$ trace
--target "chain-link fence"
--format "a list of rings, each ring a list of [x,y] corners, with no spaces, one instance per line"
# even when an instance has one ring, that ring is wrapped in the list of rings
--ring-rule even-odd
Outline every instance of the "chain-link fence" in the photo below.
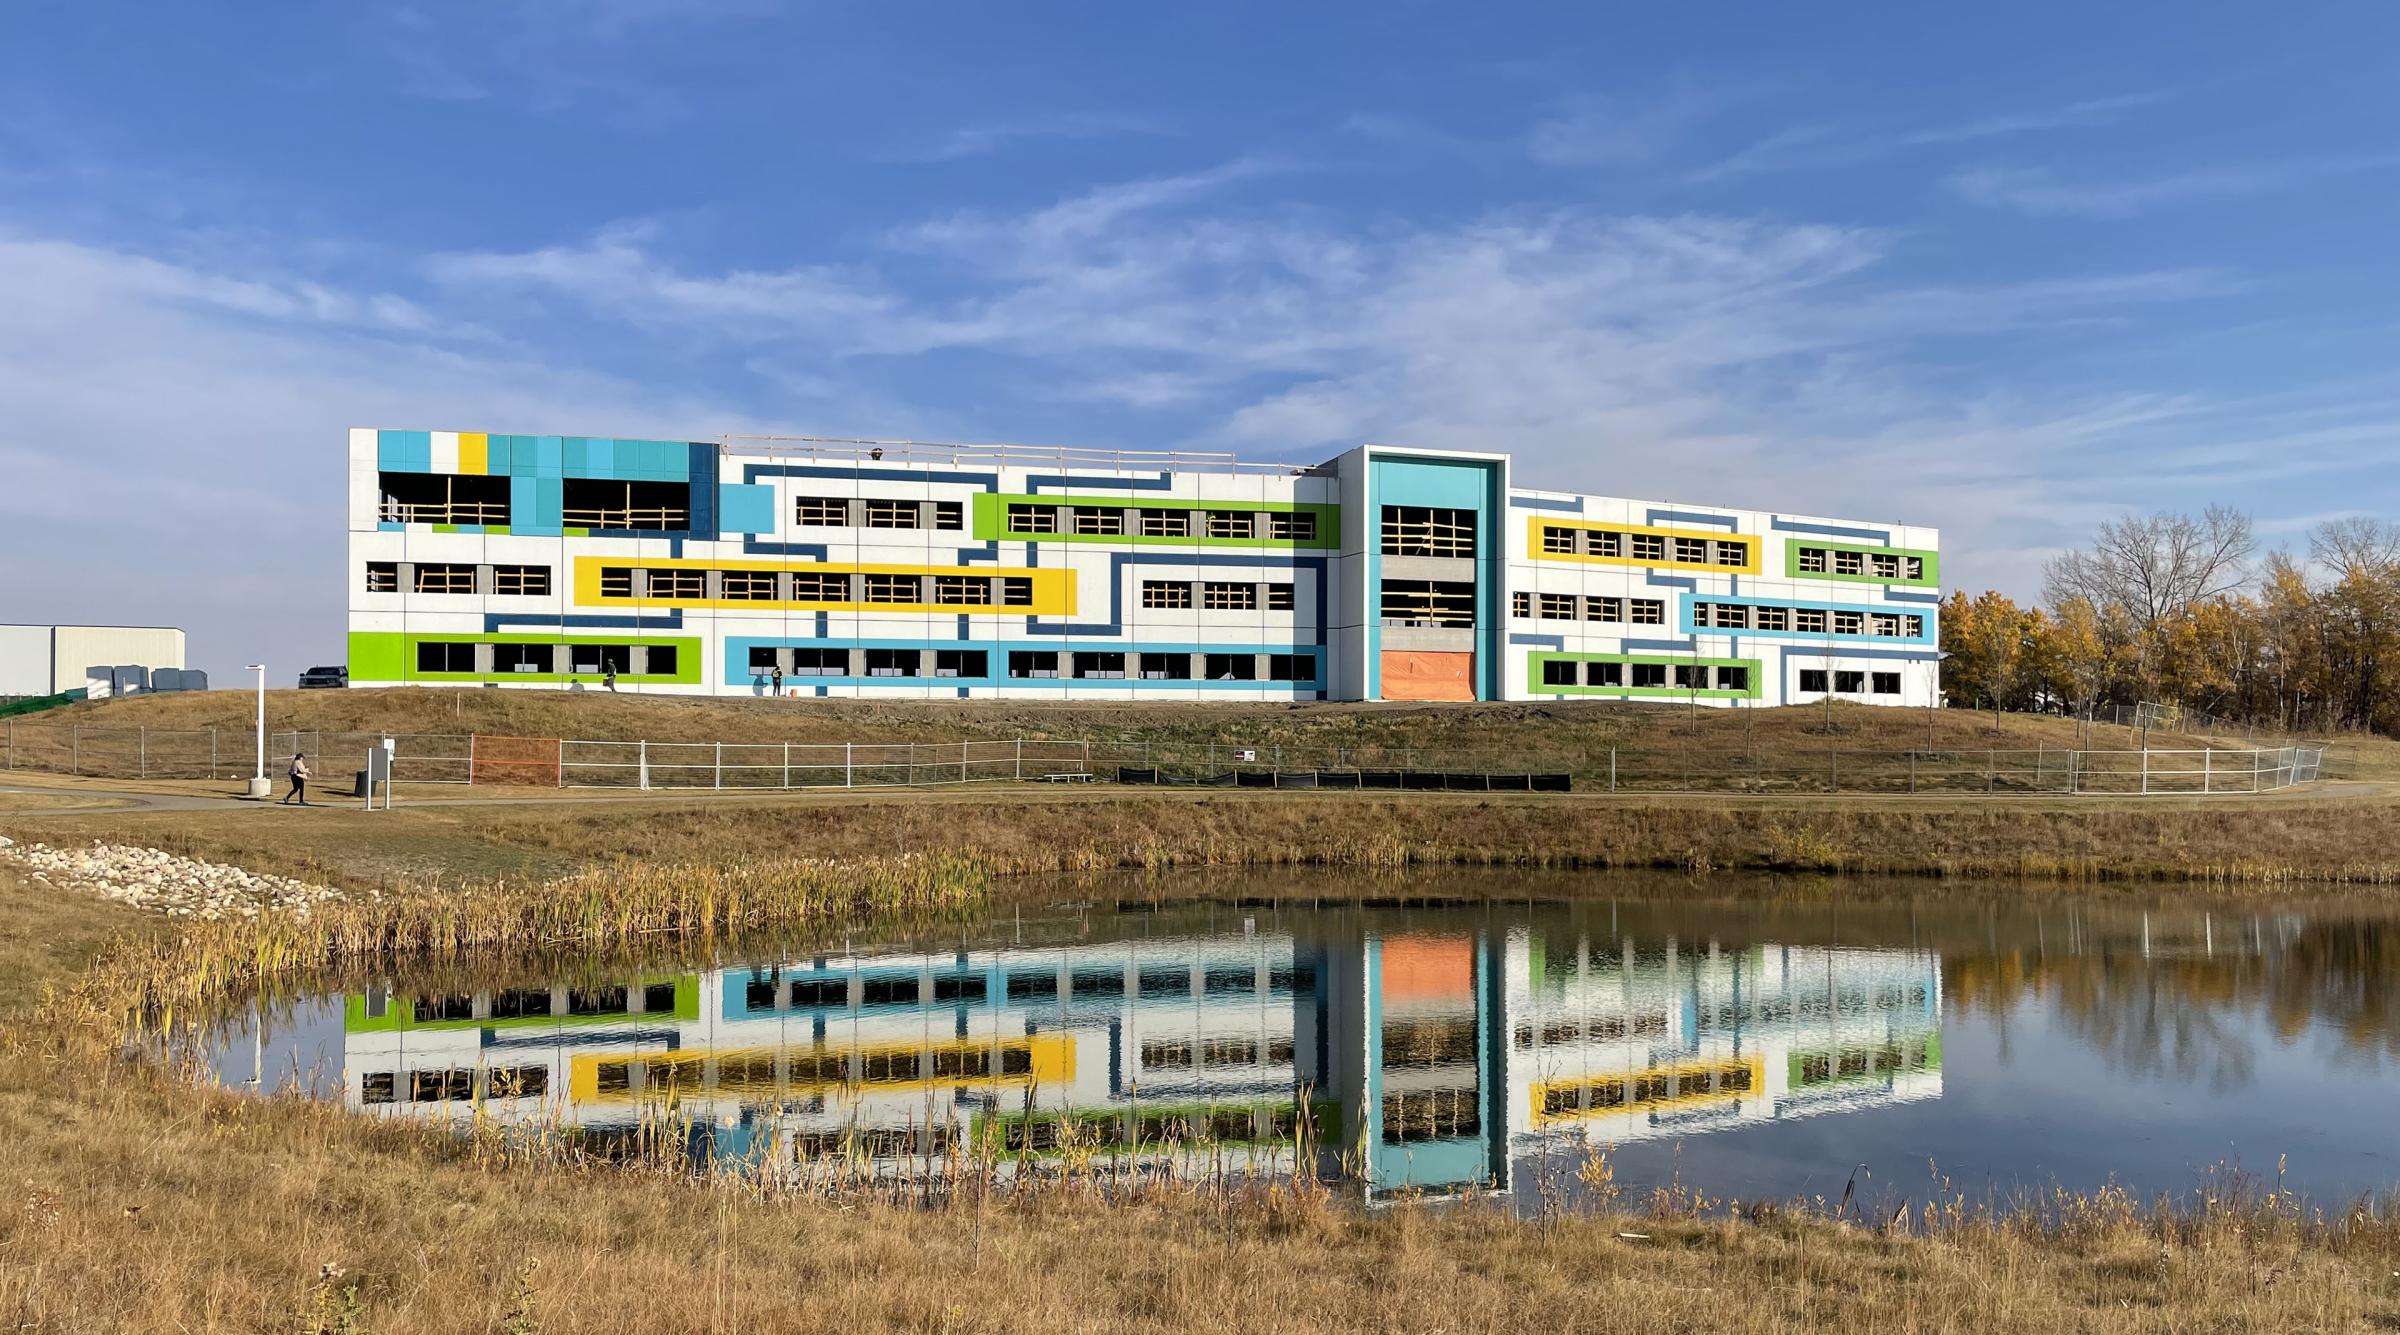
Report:
[[[1059,779],[1091,775],[1090,747],[1082,741],[1010,739],[945,743],[743,743],[568,740],[561,743],[558,783],[566,787],[677,789],[848,788]]]
[[[736,790],[906,786],[1113,776],[1119,769],[1146,771],[1175,782],[1218,780],[1221,776],[1391,773],[1510,776],[1566,774],[1579,792],[2207,794],[2267,792],[2349,772],[2346,748],[2321,744],[2123,749],[1921,747],[1870,749],[1659,744],[1559,749],[1537,756],[1492,751],[1383,745],[1303,746],[1028,739],[919,743],[662,742],[328,731],[276,731],[269,734],[265,764],[271,777],[298,751],[330,782],[390,736],[394,745],[394,779],[403,784],[493,782],[581,788]],[[0,769],[137,779],[245,777],[257,762],[256,733],[246,729],[168,730],[0,720]]]
[[[1104,774],[1123,770],[1165,776],[1167,782],[1233,782],[1269,774],[1343,776],[1338,786],[1356,787],[1347,776],[1473,774],[1500,776],[1557,773],[1570,774],[1575,790],[1624,792],[1984,794],[2215,794],[2268,792],[2327,777],[2328,747],[2310,744],[2274,747],[2095,750],[2066,749],[1752,750],[1660,747],[1600,748],[1546,770],[1529,770],[1521,758],[1484,753],[1403,748],[1203,747],[1130,744],[1094,748],[1093,758]],[[1407,785],[1369,782],[1366,787]]]
[[[232,779],[251,775],[260,760],[257,731],[245,728],[172,729],[126,728],[0,719],[0,771],[40,771],[111,778],[154,779]],[[301,753],[327,779],[349,759],[363,767],[365,754],[389,737],[395,738],[395,781],[409,783],[468,782],[472,740],[468,734],[393,734],[361,731],[281,730],[268,733],[264,753],[265,773],[279,776],[291,756]]]

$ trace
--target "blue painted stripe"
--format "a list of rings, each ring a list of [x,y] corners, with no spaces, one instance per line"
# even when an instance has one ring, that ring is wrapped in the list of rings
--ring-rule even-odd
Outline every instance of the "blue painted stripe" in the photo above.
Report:
[[[1585,511],[1586,497],[1577,496],[1564,500],[1528,496],[1512,495],[1507,503],[1511,509],[1550,510],[1579,514]]]
[[[1683,511],[1654,507],[1648,509],[1646,523],[1653,525],[1664,525],[1677,523],[1719,525],[1731,530],[1738,530],[1740,521],[1737,516],[1710,513]]]
[[[1851,526],[1820,524],[1771,518],[1770,528],[1774,530],[1873,540],[1888,546],[1893,544],[1890,531]]]
[[[1549,635],[1513,633],[1509,635],[1509,644],[1563,651],[1566,637],[1562,635]]]
[[[1069,474],[1030,474],[1027,480],[1027,493],[1037,493],[1050,486],[1069,491],[1084,489],[1107,489],[1152,491],[1171,490],[1174,484],[1174,473],[1162,471],[1153,478],[1128,480],[1122,475],[1092,476]],[[1195,469],[1194,472],[1220,472],[1224,470]]]

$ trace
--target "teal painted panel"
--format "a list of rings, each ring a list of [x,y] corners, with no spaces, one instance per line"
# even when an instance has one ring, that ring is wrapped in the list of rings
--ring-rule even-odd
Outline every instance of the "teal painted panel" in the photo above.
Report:
[[[727,533],[763,534],[774,532],[776,528],[773,486],[760,484],[723,484],[718,487],[717,530]]]
[[[564,477],[564,438],[557,436],[541,436],[534,438],[536,453],[534,473],[538,476],[548,478]]]
[[[1372,464],[1379,503],[1386,505],[1421,506],[1477,510],[1485,509],[1490,475],[1489,464],[1377,459]]]
[[[566,476],[589,477],[589,440],[579,437],[564,437],[563,442],[563,467]]]
[[[586,464],[588,471],[585,476],[599,478],[617,478],[617,441],[609,438],[597,438],[586,441]]]
[[[644,476],[652,480],[667,481],[685,480],[687,472],[682,446],[671,442],[645,441],[642,445]]]

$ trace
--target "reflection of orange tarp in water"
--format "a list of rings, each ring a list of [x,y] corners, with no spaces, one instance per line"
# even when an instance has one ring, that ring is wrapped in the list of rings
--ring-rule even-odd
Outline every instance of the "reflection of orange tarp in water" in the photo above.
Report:
[[[1472,652],[1385,650],[1380,655],[1381,699],[1399,701],[1470,701],[1474,699]]]
[[[1472,938],[1460,937],[1396,936],[1384,938],[1381,945],[1382,998],[1386,1002],[1473,1000],[1474,958]]]
[[[519,737],[476,734],[471,738],[470,782],[477,784],[530,784],[557,787],[561,781],[561,740],[557,738]]]

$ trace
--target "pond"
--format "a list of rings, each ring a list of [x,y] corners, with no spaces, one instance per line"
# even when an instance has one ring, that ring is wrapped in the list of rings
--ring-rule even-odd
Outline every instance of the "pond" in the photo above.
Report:
[[[1956,1193],[2001,1204],[2053,1188],[2181,1195],[2232,1171],[2276,1181],[2328,1205],[2400,1186],[2393,1131],[2400,1070],[2400,913],[2389,899],[2245,900],[1874,887],[1457,874],[1395,882],[1287,875],[1085,883],[940,933],[747,953],[713,968],[573,969],[466,984],[403,979],[277,1005],[222,1030],[212,1060],[225,1082],[299,1083],[368,1116],[569,1126],[601,1140],[668,1120],[698,1159],[777,1164],[829,1155],[894,1171],[929,1171],[957,1145],[996,1145],[1016,1170],[1077,1153],[1189,1171],[1197,1141],[1211,1162],[1278,1174],[1299,1166],[1388,1193],[1583,1194],[1590,1150],[1603,1148],[1616,1190],[1631,1200],[1668,1183],[1720,1200],[1838,1198],[1848,1186],[1883,1203]]]

